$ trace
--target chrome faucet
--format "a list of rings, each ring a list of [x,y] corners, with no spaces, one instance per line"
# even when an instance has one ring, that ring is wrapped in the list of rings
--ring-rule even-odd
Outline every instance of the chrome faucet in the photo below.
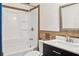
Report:
[[[72,42],[73,43],[74,42],[73,39],[69,38],[71,37],[69,36],[66,37],[66,42]]]

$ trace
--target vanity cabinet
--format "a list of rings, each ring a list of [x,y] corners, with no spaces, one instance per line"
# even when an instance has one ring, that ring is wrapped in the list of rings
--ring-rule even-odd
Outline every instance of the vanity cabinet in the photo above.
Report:
[[[43,56],[79,56],[79,55],[73,53],[59,48],[52,46],[49,45],[44,43],[43,46]]]

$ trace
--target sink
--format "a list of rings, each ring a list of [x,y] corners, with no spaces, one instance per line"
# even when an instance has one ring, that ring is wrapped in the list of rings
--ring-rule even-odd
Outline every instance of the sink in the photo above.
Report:
[[[47,40],[49,41],[44,41],[42,42],[48,45],[56,47],[64,50],[69,51],[73,53],[79,54],[79,43],[75,42],[71,43],[73,42],[66,42],[66,40]]]
[[[51,41],[48,41],[49,44],[60,45],[69,46],[74,47],[76,47],[74,48],[79,47],[79,43],[73,43],[75,42],[71,43],[73,42],[68,42],[60,40],[55,40]]]
[[[72,42],[74,43],[70,42],[58,41],[63,44],[64,44],[75,47],[79,47],[79,43],[76,43]]]

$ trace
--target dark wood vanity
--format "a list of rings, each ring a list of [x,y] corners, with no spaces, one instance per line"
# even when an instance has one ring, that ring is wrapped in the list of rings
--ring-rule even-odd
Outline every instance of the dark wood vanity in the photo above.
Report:
[[[57,48],[59,47],[51,46],[49,45],[44,43],[43,46],[43,56],[79,56],[78,54],[73,53],[69,51],[67,51],[63,49]]]

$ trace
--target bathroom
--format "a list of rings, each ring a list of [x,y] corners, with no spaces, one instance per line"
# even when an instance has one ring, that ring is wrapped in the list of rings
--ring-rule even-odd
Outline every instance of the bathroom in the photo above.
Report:
[[[2,47],[1,55],[6,56],[79,56],[79,23],[78,23],[79,21],[78,16],[79,4],[77,3],[2,3],[2,45],[1,43]]]

